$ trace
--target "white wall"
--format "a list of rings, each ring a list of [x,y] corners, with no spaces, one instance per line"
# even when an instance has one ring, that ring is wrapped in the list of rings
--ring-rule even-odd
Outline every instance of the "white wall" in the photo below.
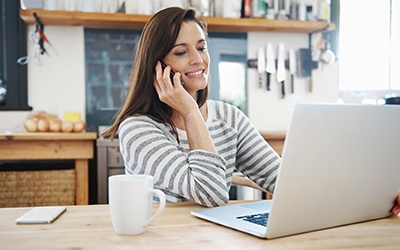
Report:
[[[30,64],[28,70],[28,90],[29,104],[37,111],[44,110],[48,112],[60,115],[62,118],[65,111],[80,112],[84,118],[85,114],[85,76],[84,31],[82,27],[61,27],[47,26],[45,32],[55,48],[57,53],[51,48],[47,48],[49,56],[43,56],[43,65],[38,65],[34,63]]]
[[[47,48],[49,55],[45,55],[41,56],[42,65],[38,65],[34,59],[28,65],[28,103],[33,109],[33,113],[40,111],[45,111],[49,113],[56,114],[62,119],[64,112],[79,112],[84,120],[85,114],[85,74],[84,51],[84,31],[83,27],[69,27],[45,26],[45,33],[57,52],[51,48]],[[31,112],[26,112],[2,111],[0,114],[0,131],[6,131],[12,129],[19,131],[24,131],[23,124],[25,120]],[[33,46],[28,42],[28,55],[32,55],[33,51]],[[28,32],[32,31],[34,27],[29,25]]]
[[[46,26],[45,33],[58,52],[59,56],[50,48],[48,48],[50,56],[42,56],[43,65],[39,66],[33,62],[29,63],[28,70],[28,104],[34,108],[33,112],[42,111],[57,114],[62,118],[65,111],[80,112],[85,118],[85,75],[84,52],[84,31],[83,27]],[[248,97],[249,117],[259,130],[266,131],[286,130],[290,117],[293,104],[299,101],[312,101],[333,102],[337,101],[338,65],[334,64],[313,71],[314,91],[308,94],[307,85],[307,79],[295,77],[295,93],[290,95],[288,86],[286,90],[287,94],[285,99],[281,99],[278,85],[275,79],[271,82],[271,91],[262,90],[258,88],[258,74],[256,69],[248,69]],[[284,43],[286,48],[308,48],[308,34],[249,32],[248,37],[248,59],[256,59],[259,46],[265,46],[269,40],[276,48],[280,42]],[[1,111],[0,116],[0,131],[5,131],[18,126],[17,130],[23,131],[23,123],[30,112],[21,112]],[[32,53],[32,45],[28,44],[28,54]],[[34,29],[30,25],[29,30]],[[290,81],[288,79],[287,87]]]
[[[286,70],[286,85],[285,83],[286,96],[283,100],[281,97],[280,86],[276,81],[276,75],[271,76],[271,91],[266,91],[264,86],[261,90],[258,86],[258,73],[256,69],[248,69],[248,95],[249,117],[257,128],[262,131],[273,131],[286,130],[291,116],[291,112],[295,103],[303,101],[306,102],[336,102],[338,95],[338,63],[322,66],[319,63],[319,68],[312,71],[313,91],[310,93],[308,89],[308,78],[301,78],[295,75],[294,84],[294,94],[290,94],[290,75]],[[284,43],[286,52],[291,48],[295,49],[296,51],[300,48],[308,48],[308,34],[250,32],[248,35],[248,57],[253,59],[257,58],[258,48],[262,46],[266,47],[267,42],[271,42],[275,49],[275,55],[277,55],[277,50],[279,43]],[[312,36],[312,43],[315,44],[320,37],[319,33]],[[316,52],[314,57],[319,57]]]

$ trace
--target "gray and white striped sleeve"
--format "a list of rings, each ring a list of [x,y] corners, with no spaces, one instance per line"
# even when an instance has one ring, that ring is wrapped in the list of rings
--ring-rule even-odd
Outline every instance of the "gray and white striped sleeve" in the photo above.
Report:
[[[276,180],[281,160],[280,156],[276,153],[272,147],[267,143],[247,117],[238,109],[233,108],[237,110],[235,119],[237,119],[236,123],[238,132],[238,141],[237,164],[237,169],[243,173],[260,186],[267,190],[268,192],[273,193],[275,188]]]
[[[154,177],[155,187],[166,191],[172,197],[190,200],[207,207],[219,206],[225,204],[229,201],[229,197],[225,174],[226,166],[226,160],[221,156],[207,151],[195,150],[186,153],[181,149],[174,136],[164,124],[160,124],[147,117],[141,116],[135,116],[127,119],[122,122],[119,128],[120,149],[123,157],[127,174],[148,174]]]

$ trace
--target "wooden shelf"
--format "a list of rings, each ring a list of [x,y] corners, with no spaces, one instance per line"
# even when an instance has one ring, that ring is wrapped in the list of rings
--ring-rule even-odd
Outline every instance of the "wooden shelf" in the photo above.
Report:
[[[136,29],[142,29],[151,16],[147,15],[138,15],[118,13],[95,13],[81,12],[59,11],[50,11],[38,9],[28,9],[24,10],[20,9],[20,17],[28,24],[34,24],[35,20],[33,14],[36,13],[44,25],[76,26],[80,26],[96,28],[113,28]],[[273,20],[250,18],[242,18],[238,19],[230,18],[205,17],[209,31],[236,32],[247,32],[251,31],[262,32],[281,32],[304,33],[314,33],[334,29],[334,24],[325,22],[289,20]]]

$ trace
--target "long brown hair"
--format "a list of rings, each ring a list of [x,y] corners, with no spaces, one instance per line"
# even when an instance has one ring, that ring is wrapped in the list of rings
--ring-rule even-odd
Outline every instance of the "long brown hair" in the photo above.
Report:
[[[124,104],[118,114],[112,126],[106,131],[102,135],[107,138],[113,139],[116,136],[120,123],[127,118],[136,115],[146,115],[158,122],[169,124],[177,138],[177,132],[171,121],[172,109],[160,100],[154,87],[155,67],[158,61],[162,60],[174,46],[183,22],[194,21],[199,25],[207,37],[206,25],[203,20],[197,17],[194,9],[184,9],[177,7],[170,7],[162,10],[156,13],[146,24],[142,32],[138,46],[136,56],[129,80],[130,84],[125,100]],[[208,85],[206,88],[198,91],[197,96],[197,103],[200,107],[206,102],[208,95]]]

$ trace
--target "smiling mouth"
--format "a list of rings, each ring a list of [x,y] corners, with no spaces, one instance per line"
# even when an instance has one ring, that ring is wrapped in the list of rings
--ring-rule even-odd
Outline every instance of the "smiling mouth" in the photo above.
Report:
[[[204,68],[203,70],[195,71],[197,72],[186,73],[187,76],[198,76],[204,73]]]

